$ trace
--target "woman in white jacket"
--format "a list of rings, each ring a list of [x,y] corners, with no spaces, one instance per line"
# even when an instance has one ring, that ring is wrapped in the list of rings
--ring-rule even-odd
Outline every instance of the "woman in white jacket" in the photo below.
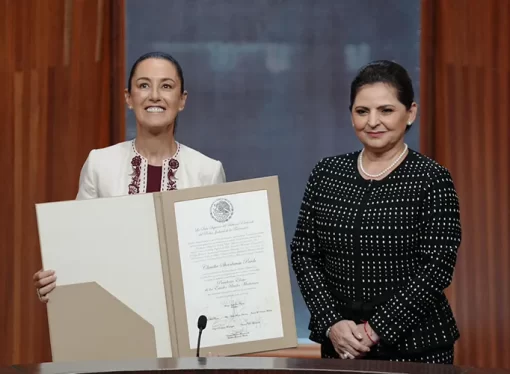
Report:
[[[182,69],[177,61],[170,55],[158,51],[142,55],[133,65],[125,93],[126,102],[135,115],[138,134],[134,140],[120,143],[105,148],[91,150],[80,173],[79,188],[76,199],[87,199],[164,191],[222,183],[226,181],[225,174],[222,163],[176,141],[174,137],[178,113],[184,110],[187,94],[184,88],[184,79]],[[48,302],[48,294],[56,287],[56,273],[52,270],[40,270],[34,274],[34,285],[42,302]]]

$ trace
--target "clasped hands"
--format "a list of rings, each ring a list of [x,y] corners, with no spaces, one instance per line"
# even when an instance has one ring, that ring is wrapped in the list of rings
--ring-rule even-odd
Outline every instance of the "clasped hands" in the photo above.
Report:
[[[342,320],[331,327],[329,334],[329,337],[335,350],[342,359],[348,358],[353,359],[362,357],[368,353],[370,349],[378,340],[377,334],[367,325],[368,331],[367,333],[364,324],[356,324],[355,322],[348,320]]]

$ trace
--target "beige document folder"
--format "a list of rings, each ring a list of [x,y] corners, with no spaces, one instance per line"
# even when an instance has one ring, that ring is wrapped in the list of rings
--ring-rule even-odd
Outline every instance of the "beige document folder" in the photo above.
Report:
[[[195,355],[198,335],[196,319],[201,312],[210,318],[202,336],[201,354],[236,355],[296,347],[297,339],[278,181],[276,176],[174,191],[88,200],[36,204],[43,268],[56,270],[57,287],[50,295],[48,315],[53,361],[151,358],[156,357],[183,357]],[[233,311],[219,314],[217,305]]]

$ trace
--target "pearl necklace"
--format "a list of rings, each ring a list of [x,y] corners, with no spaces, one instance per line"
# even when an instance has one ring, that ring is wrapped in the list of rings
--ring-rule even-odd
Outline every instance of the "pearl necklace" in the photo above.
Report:
[[[408,148],[407,144],[404,144],[405,146],[403,151],[393,163],[388,167],[381,172],[377,174],[370,174],[365,171],[362,164],[362,154],[363,156],[364,149],[361,151],[358,159],[358,163],[360,168],[365,175],[372,178],[377,178],[385,174],[386,173],[396,165],[404,155],[406,152]]]

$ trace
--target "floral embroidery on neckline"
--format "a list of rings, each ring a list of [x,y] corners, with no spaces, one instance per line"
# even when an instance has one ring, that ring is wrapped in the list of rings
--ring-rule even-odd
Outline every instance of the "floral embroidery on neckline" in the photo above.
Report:
[[[141,192],[145,192],[146,186],[148,160],[141,155],[136,151],[134,140],[132,142],[132,149],[135,155],[131,158],[131,164],[133,171],[131,175],[132,177],[131,182],[128,187],[128,194],[130,195],[137,194]],[[162,184],[161,189],[162,191],[166,190],[168,191],[177,189],[177,179],[175,175],[180,164],[177,158],[180,151],[180,143],[176,141],[177,149],[173,156],[163,161],[162,166]]]

